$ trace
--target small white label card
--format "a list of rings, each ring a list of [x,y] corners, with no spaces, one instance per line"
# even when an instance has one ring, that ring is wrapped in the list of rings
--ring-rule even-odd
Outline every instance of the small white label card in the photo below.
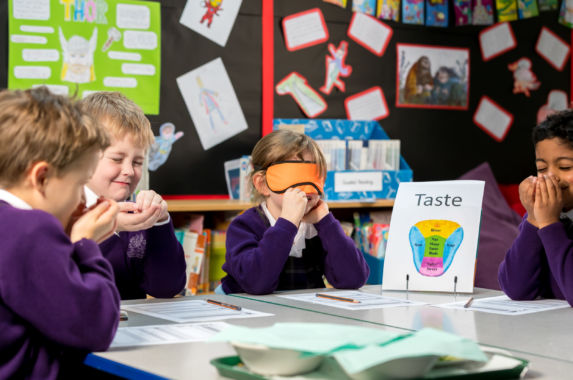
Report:
[[[515,37],[511,27],[507,21],[503,23],[500,23],[482,30],[479,34],[479,41],[483,60],[488,61],[516,47],[517,45]]]
[[[437,181],[435,182],[400,182],[392,212],[386,252],[382,286],[384,290],[441,291],[444,292],[473,292],[474,274],[480,226],[482,203],[485,181]]]
[[[208,1],[188,0],[180,18],[180,23],[223,47],[226,45],[229,36],[233,27],[243,0],[225,1]]]
[[[506,136],[513,122],[513,115],[501,107],[488,97],[483,95],[473,117],[473,122],[477,125],[495,140],[501,142]]]
[[[382,173],[381,171],[375,171],[369,172],[363,171],[359,172],[355,171],[347,171],[343,172],[334,172],[334,192],[352,192],[375,191],[382,191],[383,184]]]
[[[393,31],[389,26],[377,19],[364,13],[359,12],[355,12],[352,18],[348,31],[348,36],[357,43],[378,56],[382,56],[390,41]]]
[[[290,15],[284,18],[282,23],[286,47],[288,51],[293,51],[322,43],[329,39],[329,35],[322,11],[318,8],[314,8],[306,11]]]
[[[535,49],[538,53],[552,65],[557,71],[562,71],[565,65],[570,52],[570,48],[569,45],[547,27],[543,26],[540,33]]]
[[[345,106],[348,119],[353,120],[379,120],[389,116],[389,110],[382,89],[378,86],[376,86],[351,96],[345,99]]]

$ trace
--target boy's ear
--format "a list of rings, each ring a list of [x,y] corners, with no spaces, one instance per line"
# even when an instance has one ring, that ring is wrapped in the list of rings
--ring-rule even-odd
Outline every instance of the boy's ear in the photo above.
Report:
[[[28,181],[30,182],[34,189],[42,193],[43,194],[45,190],[48,181],[51,174],[54,169],[51,165],[44,161],[41,161],[34,164],[30,169],[28,173]]]
[[[253,176],[253,184],[258,193],[266,197],[270,195],[270,191],[267,186],[265,176],[263,171],[257,171]]]

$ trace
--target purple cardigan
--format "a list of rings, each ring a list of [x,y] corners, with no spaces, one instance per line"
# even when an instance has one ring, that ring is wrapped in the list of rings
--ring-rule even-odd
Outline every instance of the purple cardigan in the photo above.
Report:
[[[520,300],[532,300],[538,297],[565,299],[573,306],[573,229],[565,227],[569,221],[555,223],[540,229],[529,223],[525,214],[519,228],[520,232],[499,268],[498,279],[502,289],[511,299]]]
[[[253,294],[267,294],[277,290],[279,279],[289,257],[289,253],[298,228],[287,219],[279,218],[274,226],[269,227],[268,219],[257,211],[257,206],[248,210],[234,219],[227,230],[226,245],[226,261],[222,268],[228,275],[222,279],[223,290],[227,293],[247,292]],[[338,222],[331,213],[314,225],[318,233],[319,242],[317,251],[308,252],[309,242],[317,238],[307,240],[307,248],[302,252],[312,256],[319,255],[323,258],[321,266],[329,283],[336,288],[356,289],[363,286],[369,275],[369,269],[362,254],[355,246],[353,240],[346,236]]]
[[[114,283],[112,269],[108,261],[103,258],[97,244],[93,241],[84,239],[72,245],[59,222],[54,216],[39,210],[24,210],[12,207],[4,201],[0,201],[0,306],[0,379],[15,378],[54,379],[58,376],[61,364],[68,363],[69,355],[92,351],[104,351],[109,347],[118,325],[120,298]]]
[[[100,245],[104,257],[108,259],[112,265],[114,272],[116,284],[122,299],[130,299],[145,298],[147,294],[157,298],[169,298],[179,293],[185,287],[186,273],[186,266],[183,248],[176,238],[172,222],[160,226],[156,226],[149,229],[135,232],[122,232],[109,238]]]

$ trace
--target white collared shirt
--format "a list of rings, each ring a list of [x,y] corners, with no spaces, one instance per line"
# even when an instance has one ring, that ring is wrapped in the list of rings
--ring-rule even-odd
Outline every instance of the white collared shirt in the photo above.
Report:
[[[318,235],[316,229],[312,224],[301,222],[298,229],[297,233],[295,236],[289,255],[290,256],[298,258],[302,257],[302,252],[306,245],[305,240],[310,239]],[[261,206],[270,223],[273,227],[276,223],[276,219],[272,216],[270,212],[266,206],[266,202],[262,202]]]
[[[31,210],[32,208],[30,205],[20,198],[9,192],[3,189],[0,189],[0,200],[7,202],[7,203],[16,208],[27,210]]]

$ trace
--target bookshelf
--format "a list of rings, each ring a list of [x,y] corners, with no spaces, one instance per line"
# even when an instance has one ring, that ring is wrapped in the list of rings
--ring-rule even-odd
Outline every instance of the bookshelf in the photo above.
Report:
[[[169,212],[204,212],[227,211],[242,211],[254,206],[254,203],[227,199],[213,199],[197,200],[176,199],[172,200],[167,200],[168,208]],[[392,208],[394,204],[394,199],[380,199],[371,202],[351,201],[346,202],[336,201],[328,202],[329,209],[355,209],[378,208]]]

